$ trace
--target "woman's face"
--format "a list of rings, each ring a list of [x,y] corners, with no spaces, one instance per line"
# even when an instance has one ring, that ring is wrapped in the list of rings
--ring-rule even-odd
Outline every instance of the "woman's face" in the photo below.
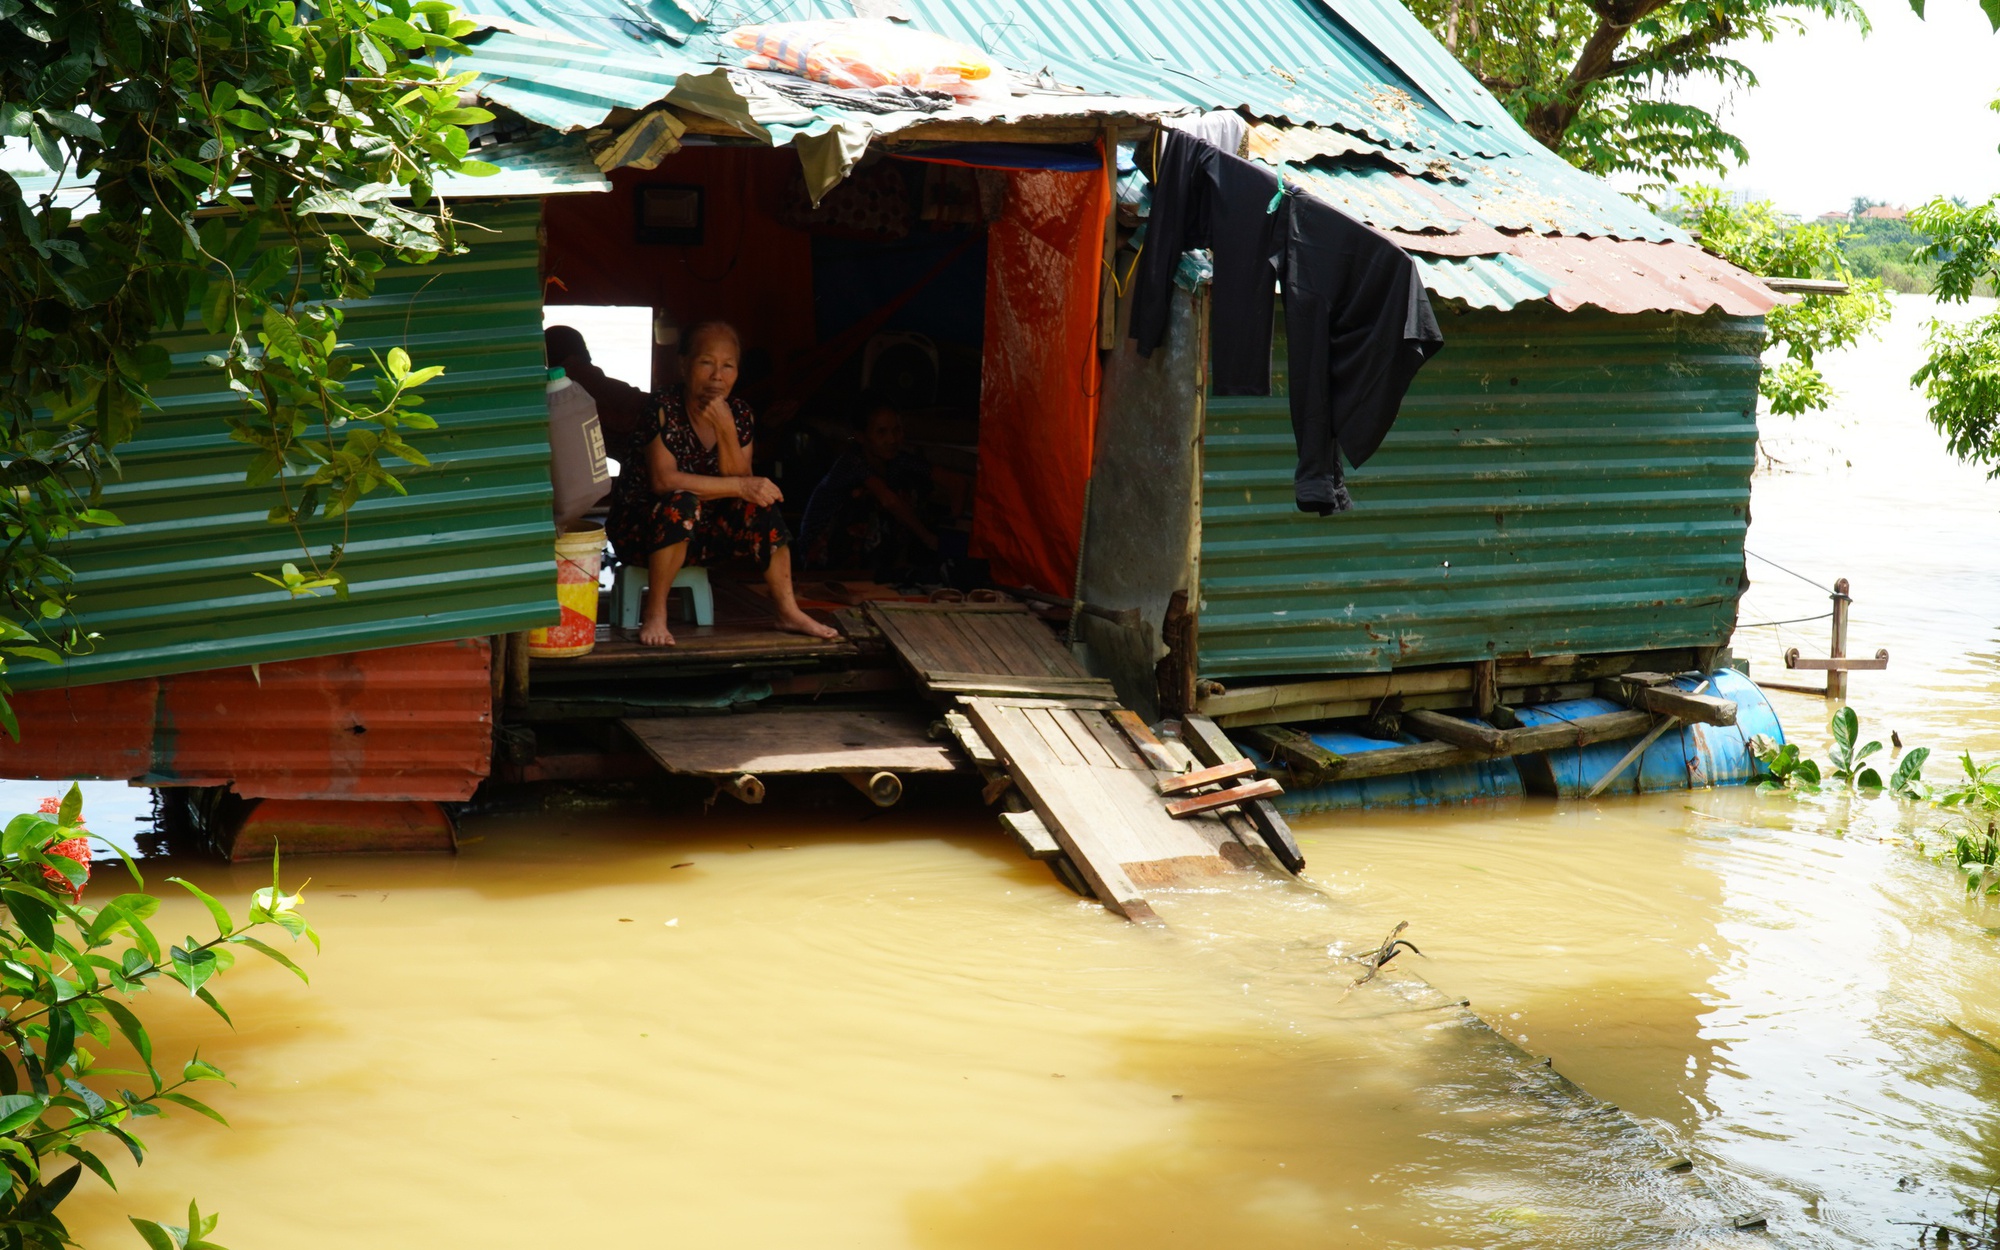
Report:
[[[739,349],[734,339],[725,333],[709,332],[697,341],[686,363],[686,385],[688,394],[696,408],[729,396],[737,379],[739,366]]]

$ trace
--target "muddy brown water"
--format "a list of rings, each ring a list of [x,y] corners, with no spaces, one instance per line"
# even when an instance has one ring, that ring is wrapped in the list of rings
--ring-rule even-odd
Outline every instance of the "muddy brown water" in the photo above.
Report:
[[[1967,1036],[2000,1041],[2000,907],[1975,903],[1906,843],[1937,817],[1884,800],[1802,800],[1731,790],[1556,804],[1540,800],[1320,817],[1300,825],[1310,884],[1258,880],[1162,898],[1167,929],[1133,928],[1064,892],[975,813],[936,807],[869,818],[855,807],[484,819],[455,859],[326,858],[292,865],[326,941],[307,988],[276,969],[241,966],[220,984],[236,1030],[164,991],[153,1000],[167,1054],[199,1047],[237,1082],[213,1093],[232,1130],[185,1115],[144,1126],[156,1158],[119,1167],[119,1193],[88,1179],[67,1212],[85,1245],[138,1245],[124,1215],[169,1216],[198,1195],[231,1246],[543,1247],[1522,1246],[1901,1245],[2000,1181],[2000,1056]],[[1891,649],[1892,669],[1853,679],[1865,727],[1939,748],[1934,777],[1958,748],[2000,753],[2000,577],[1991,569],[2000,488],[1948,461],[1905,388],[1923,314],[1905,300],[1889,340],[1834,362],[1845,401],[1834,416],[1768,426],[1779,469],[1759,477],[1750,548],[1820,582],[1853,579],[1855,650]],[[1427,958],[1399,959],[1499,1032],[1471,1026],[1406,977],[1348,990],[1355,966],[1339,961],[1405,919]],[[1753,561],[1746,623],[1824,611],[1824,592]],[[1783,645],[1821,646],[1817,623],[1745,632],[1737,649],[1771,677]],[[238,901],[263,878],[260,869],[157,863]],[[1824,754],[1820,702],[1778,695],[1793,736]],[[1646,1129],[1552,1089],[1539,1058]],[[1728,1216],[1767,1213],[1768,1233],[1733,1232]],[[1695,1161],[1694,1179],[1658,1170],[1676,1155]]]

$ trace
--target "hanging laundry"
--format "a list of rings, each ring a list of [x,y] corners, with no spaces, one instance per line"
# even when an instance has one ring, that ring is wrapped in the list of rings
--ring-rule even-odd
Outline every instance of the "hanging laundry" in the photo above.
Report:
[[[1307,193],[1286,192],[1284,284],[1290,406],[1299,459],[1295,474],[1295,499],[1299,510],[1324,515],[1350,508],[1339,458],[1359,468],[1382,443],[1419,368],[1442,348],[1443,339],[1414,260],[1384,237]]]
[[[1175,129],[1164,129],[1149,154],[1154,157],[1152,204],[1135,282],[1131,330],[1141,356],[1149,357],[1166,338],[1175,269],[1184,251],[1205,246],[1213,252],[1212,387],[1220,395],[1267,395],[1277,269],[1275,260],[1283,245],[1282,217],[1271,210],[1280,206],[1280,184],[1274,171],[1229,154],[1194,136]]]

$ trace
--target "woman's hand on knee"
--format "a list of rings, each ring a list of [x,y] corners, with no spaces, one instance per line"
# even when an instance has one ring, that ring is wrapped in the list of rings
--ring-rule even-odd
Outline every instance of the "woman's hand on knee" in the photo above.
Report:
[[[755,506],[763,507],[773,506],[783,501],[783,494],[777,485],[768,478],[756,476],[737,478],[739,485],[738,496]]]

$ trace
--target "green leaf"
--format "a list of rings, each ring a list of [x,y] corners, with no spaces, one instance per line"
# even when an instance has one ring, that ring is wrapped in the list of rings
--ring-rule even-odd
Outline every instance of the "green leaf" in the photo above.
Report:
[[[170,876],[169,881],[181,886],[203,903],[217,926],[219,936],[227,936],[234,931],[233,923],[227,910],[221,903],[208,893],[184,878]]]
[[[221,333],[229,324],[230,314],[234,296],[233,285],[228,279],[220,279],[212,282],[202,308],[202,321],[204,329],[212,335]]]
[[[47,1099],[41,1095],[15,1093],[0,1096],[0,1133],[11,1133],[37,1120],[47,1105]]]
[[[175,1228],[174,1232],[183,1232],[183,1237],[177,1237],[170,1233],[167,1227],[153,1221],[133,1216],[128,1219],[145,1241],[150,1250],[184,1250],[184,1231]]]
[[[376,19],[368,24],[367,31],[394,40],[408,50],[423,46],[423,35],[406,21],[392,16],[385,16]]]
[[[411,361],[406,350],[399,346],[390,348],[386,360],[386,369],[391,379],[401,382],[409,374]]]
[[[159,1099],[185,1107],[211,1119],[225,1127],[229,1126],[227,1121],[221,1114],[205,1104],[187,1095],[169,1091],[158,1094]]]
[[[41,899],[17,889],[0,887],[0,900],[4,900],[8,910],[13,916],[22,933],[36,949],[45,952],[54,950],[54,909]]]
[[[74,828],[80,823],[83,799],[79,784],[72,783],[70,789],[60,802],[57,819],[58,824],[66,828]]]
[[[296,963],[283,953],[258,939],[244,934],[238,934],[229,940],[248,946],[258,951],[291,971],[303,981],[309,983],[309,977]]]
[[[149,1034],[137,1017],[127,1007],[113,999],[106,997],[99,1000],[150,1072],[153,1068],[153,1050]]]

